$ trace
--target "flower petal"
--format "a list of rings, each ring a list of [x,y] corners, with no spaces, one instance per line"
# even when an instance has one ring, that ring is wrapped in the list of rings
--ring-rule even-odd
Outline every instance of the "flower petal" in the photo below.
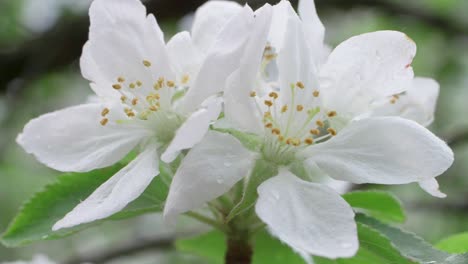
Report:
[[[321,69],[321,87],[327,107],[342,113],[349,113],[355,116],[365,111],[373,100],[381,98],[405,91],[411,83],[414,75],[411,64],[416,52],[416,45],[411,39],[401,32],[391,31],[378,31],[355,36],[343,42],[334,49]]]
[[[439,93],[439,85],[435,80],[428,78],[415,78],[406,93],[399,95],[398,99],[392,98],[388,98],[384,100],[383,104],[375,109],[372,114],[374,116],[398,116],[412,120],[424,126],[427,126],[431,124],[434,118],[436,104]]]
[[[130,151],[144,138],[148,136],[150,132],[143,128],[128,124],[118,124],[111,122],[104,126],[100,125],[101,113],[104,106],[100,104],[87,104],[68,108],[43,115],[30,121],[25,127],[22,133],[18,136],[17,141],[28,153],[34,154],[39,161],[54,169],[61,171],[69,171],[82,172],[104,167],[111,165],[122,159]]]
[[[188,32],[180,32],[171,38],[171,40],[167,44],[167,48],[170,60],[177,77],[178,78],[177,82],[185,86],[191,86],[191,80],[196,79],[202,59],[201,53],[197,49],[194,44]],[[187,81],[181,80],[186,77],[190,78]]]
[[[431,178],[426,180],[425,180],[418,183],[421,188],[425,191],[431,195],[435,197],[441,198],[445,198],[447,195],[443,193],[439,190],[439,185],[436,179],[435,178]]]
[[[237,3],[230,1],[208,1],[197,9],[192,27],[192,34],[194,43],[203,53],[207,53],[216,40],[216,38],[228,22],[233,17],[242,9],[242,6]]]
[[[217,119],[221,111],[221,98],[213,97],[206,100],[203,108],[193,113],[177,131],[174,138],[161,157],[164,162],[169,163],[173,161],[177,157],[181,150],[188,149],[192,147],[199,142],[200,142],[208,130],[211,123]]]
[[[285,38],[286,32],[288,28],[288,20],[291,19],[299,19],[299,18],[291,5],[290,1],[280,1],[279,3],[273,6],[272,20],[268,39],[272,47],[273,47],[278,51],[282,51]]]
[[[94,191],[90,196],[78,205],[62,219],[53,226],[54,231],[106,218],[118,212],[127,206],[131,202],[140,196],[151,182],[153,178],[159,174],[159,170],[157,150],[156,146],[151,144],[131,162]]]
[[[453,162],[453,152],[447,145],[428,130],[413,121],[396,117],[379,117],[377,118],[370,118],[352,122],[335,136],[326,142],[311,146],[302,153],[304,157],[308,158],[308,162],[315,162],[325,173],[336,179],[358,183],[399,184],[422,181],[433,178],[441,174],[449,168]]]
[[[351,257],[357,252],[359,245],[356,225],[354,219],[354,213],[350,206],[336,193],[331,189],[325,186],[301,180],[288,171],[283,170],[277,176],[266,181],[260,185],[258,189],[259,197],[256,204],[256,212],[260,219],[266,223],[271,233],[299,252],[330,258]]]
[[[264,48],[266,44],[269,29],[271,21],[271,13],[272,9],[270,5],[266,5],[256,11],[255,23],[253,27],[252,36],[249,40],[242,56],[239,69],[229,77],[224,94],[225,115],[227,120],[235,125],[239,129],[249,132],[258,133],[262,131],[261,118],[255,106],[255,101],[251,99],[249,95],[255,86],[257,77],[259,73],[263,57]]]
[[[244,51],[244,48],[249,37],[254,21],[254,13],[247,5],[232,18],[218,35],[215,41],[201,67],[199,74],[192,87],[188,90],[181,103],[181,110],[185,113],[190,113],[196,110],[205,99],[224,90],[227,78],[239,67],[241,57]]]
[[[201,207],[205,203],[225,193],[236,183],[248,174],[254,163],[255,154],[245,149],[239,141],[230,135],[209,131],[203,140],[194,147],[183,160],[174,177],[171,185],[164,212],[165,219],[171,219],[182,213]]]
[[[314,55],[312,57],[316,65],[320,64],[323,58],[327,53],[327,48],[324,44],[325,30],[324,26],[318,17],[315,5],[314,0],[300,0],[298,7],[298,12],[303,22],[305,34],[311,51]]]
[[[99,96],[118,96],[116,92],[106,90],[112,90],[112,84],[116,83],[118,78],[122,77],[129,82],[141,81],[149,90],[156,79],[162,76],[168,79],[173,79],[173,74],[171,70],[167,53],[162,33],[153,15],[146,16],[146,10],[140,0],[100,0],[93,2],[90,8],[91,23],[88,43],[84,47],[80,63],[83,76],[96,84],[93,89]],[[142,61],[151,61],[151,71],[147,70]],[[157,72],[159,76],[153,76],[152,72]]]

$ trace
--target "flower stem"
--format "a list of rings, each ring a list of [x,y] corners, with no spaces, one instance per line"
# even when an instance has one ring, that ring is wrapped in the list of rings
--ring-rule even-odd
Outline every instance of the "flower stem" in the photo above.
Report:
[[[253,252],[252,247],[248,241],[249,240],[247,240],[228,238],[227,243],[227,249],[225,257],[225,264],[249,264],[252,262],[252,258]]]
[[[199,221],[206,224],[218,229],[221,231],[225,232],[227,231],[226,227],[217,221],[213,219],[198,213],[194,212],[188,212],[184,214]]]

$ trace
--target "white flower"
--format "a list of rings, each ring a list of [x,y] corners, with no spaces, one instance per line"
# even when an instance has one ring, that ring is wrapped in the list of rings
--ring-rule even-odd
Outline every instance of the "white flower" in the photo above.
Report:
[[[225,193],[243,178],[245,183],[253,180],[255,160],[263,160],[280,168],[278,175],[269,178],[259,185],[255,210],[258,216],[268,227],[269,231],[309,260],[309,254],[333,258],[353,256],[359,247],[353,210],[337,193],[324,185],[310,182],[304,175],[294,175],[292,166],[300,162],[305,166],[318,166],[322,172],[335,179],[355,183],[402,184],[431,180],[445,171],[453,163],[453,154],[448,146],[429,131],[415,122],[397,117],[369,117],[372,104],[407,90],[413,79],[411,63],[416,51],[415,43],[402,33],[393,31],[381,31],[360,35],[344,41],[329,54],[323,42],[323,26],[317,16],[313,1],[303,0],[299,5],[302,22],[286,0],[273,7],[270,34],[258,31],[258,41],[249,46],[242,57],[244,67],[232,74],[224,94],[226,119],[235,129],[254,134],[262,143],[254,150],[246,149],[240,141],[228,134],[209,132],[199,145],[195,146],[184,159],[174,177],[165,209],[165,217],[172,217],[198,207]],[[257,19],[268,23],[268,19],[261,17],[262,9],[257,12]]]
[[[187,31],[177,34],[166,45],[162,32],[152,14],[147,16],[145,8],[139,0],[95,0],[90,7],[91,22],[89,40],[84,47],[80,63],[83,76],[91,81],[91,88],[101,99],[95,102],[68,108],[41,116],[29,122],[16,140],[26,151],[35,155],[39,161],[56,170],[82,172],[109,166],[119,161],[135,148],[140,154],[124,168],[97,189],[92,195],[82,202],[54,226],[55,230],[93,221],[107,217],[119,211],[140,195],[159,172],[159,153],[163,151],[161,159],[168,163],[174,160],[180,151],[190,148],[202,138],[213,120],[217,119],[221,109],[221,101],[215,95],[221,91],[228,76],[239,67],[239,57],[244,47],[254,20],[254,14],[250,8],[227,2],[210,2],[198,9],[191,36]]]

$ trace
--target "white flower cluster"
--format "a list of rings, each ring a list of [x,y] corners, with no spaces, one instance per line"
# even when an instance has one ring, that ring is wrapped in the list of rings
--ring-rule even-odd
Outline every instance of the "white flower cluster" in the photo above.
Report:
[[[256,164],[261,160],[277,168],[277,175],[270,175],[257,185],[258,197],[253,209],[257,218],[265,224],[270,232],[308,259],[313,255],[335,258],[354,256],[359,246],[353,210],[334,190],[291,168],[299,164],[306,171],[314,167],[331,178],[352,183],[403,184],[416,182],[433,196],[444,197],[435,178],[444,172],[453,163],[453,153],[447,145],[424,127],[431,123],[439,88],[438,83],[431,79],[415,77],[411,65],[416,49],[415,43],[403,33],[394,31],[378,31],[352,37],[331,50],[324,42],[325,29],[317,15],[313,0],[300,0],[297,14],[289,2],[284,0],[273,6],[266,5],[255,11],[249,7],[226,1],[209,1],[197,10],[191,32],[178,33],[167,42],[153,15],[148,15],[140,0],[95,0],[90,7],[91,28],[81,59],[81,71],[100,100],[40,116],[29,122],[17,141],[23,148],[49,167],[62,171],[83,172],[109,166],[121,160],[131,151],[139,153],[135,159],[101,186],[53,227],[57,230],[105,218],[121,210],[140,195],[159,172],[159,162],[170,163],[179,157],[181,161],[172,181],[164,212],[166,219],[194,210],[228,192],[238,183],[246,185],[257,177]],[[243,133],[259,142],[253,149],[248,147],[226,130]]]

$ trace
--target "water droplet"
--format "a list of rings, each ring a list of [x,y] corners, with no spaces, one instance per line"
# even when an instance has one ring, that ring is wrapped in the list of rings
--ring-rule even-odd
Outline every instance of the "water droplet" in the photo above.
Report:
[[[216,181],[218,184],[222,184],[224,181],[225,180],[221,177],[217,177]]]
[[[227,162],[227,161],[223,163],[225,167],[231,167],[232,165],[232,163],[231,162]]]
[[[275,190],[273,193],[272,191],[273,198],[277,200],[281,199],[280,198],[279,192],[278,194]]]

